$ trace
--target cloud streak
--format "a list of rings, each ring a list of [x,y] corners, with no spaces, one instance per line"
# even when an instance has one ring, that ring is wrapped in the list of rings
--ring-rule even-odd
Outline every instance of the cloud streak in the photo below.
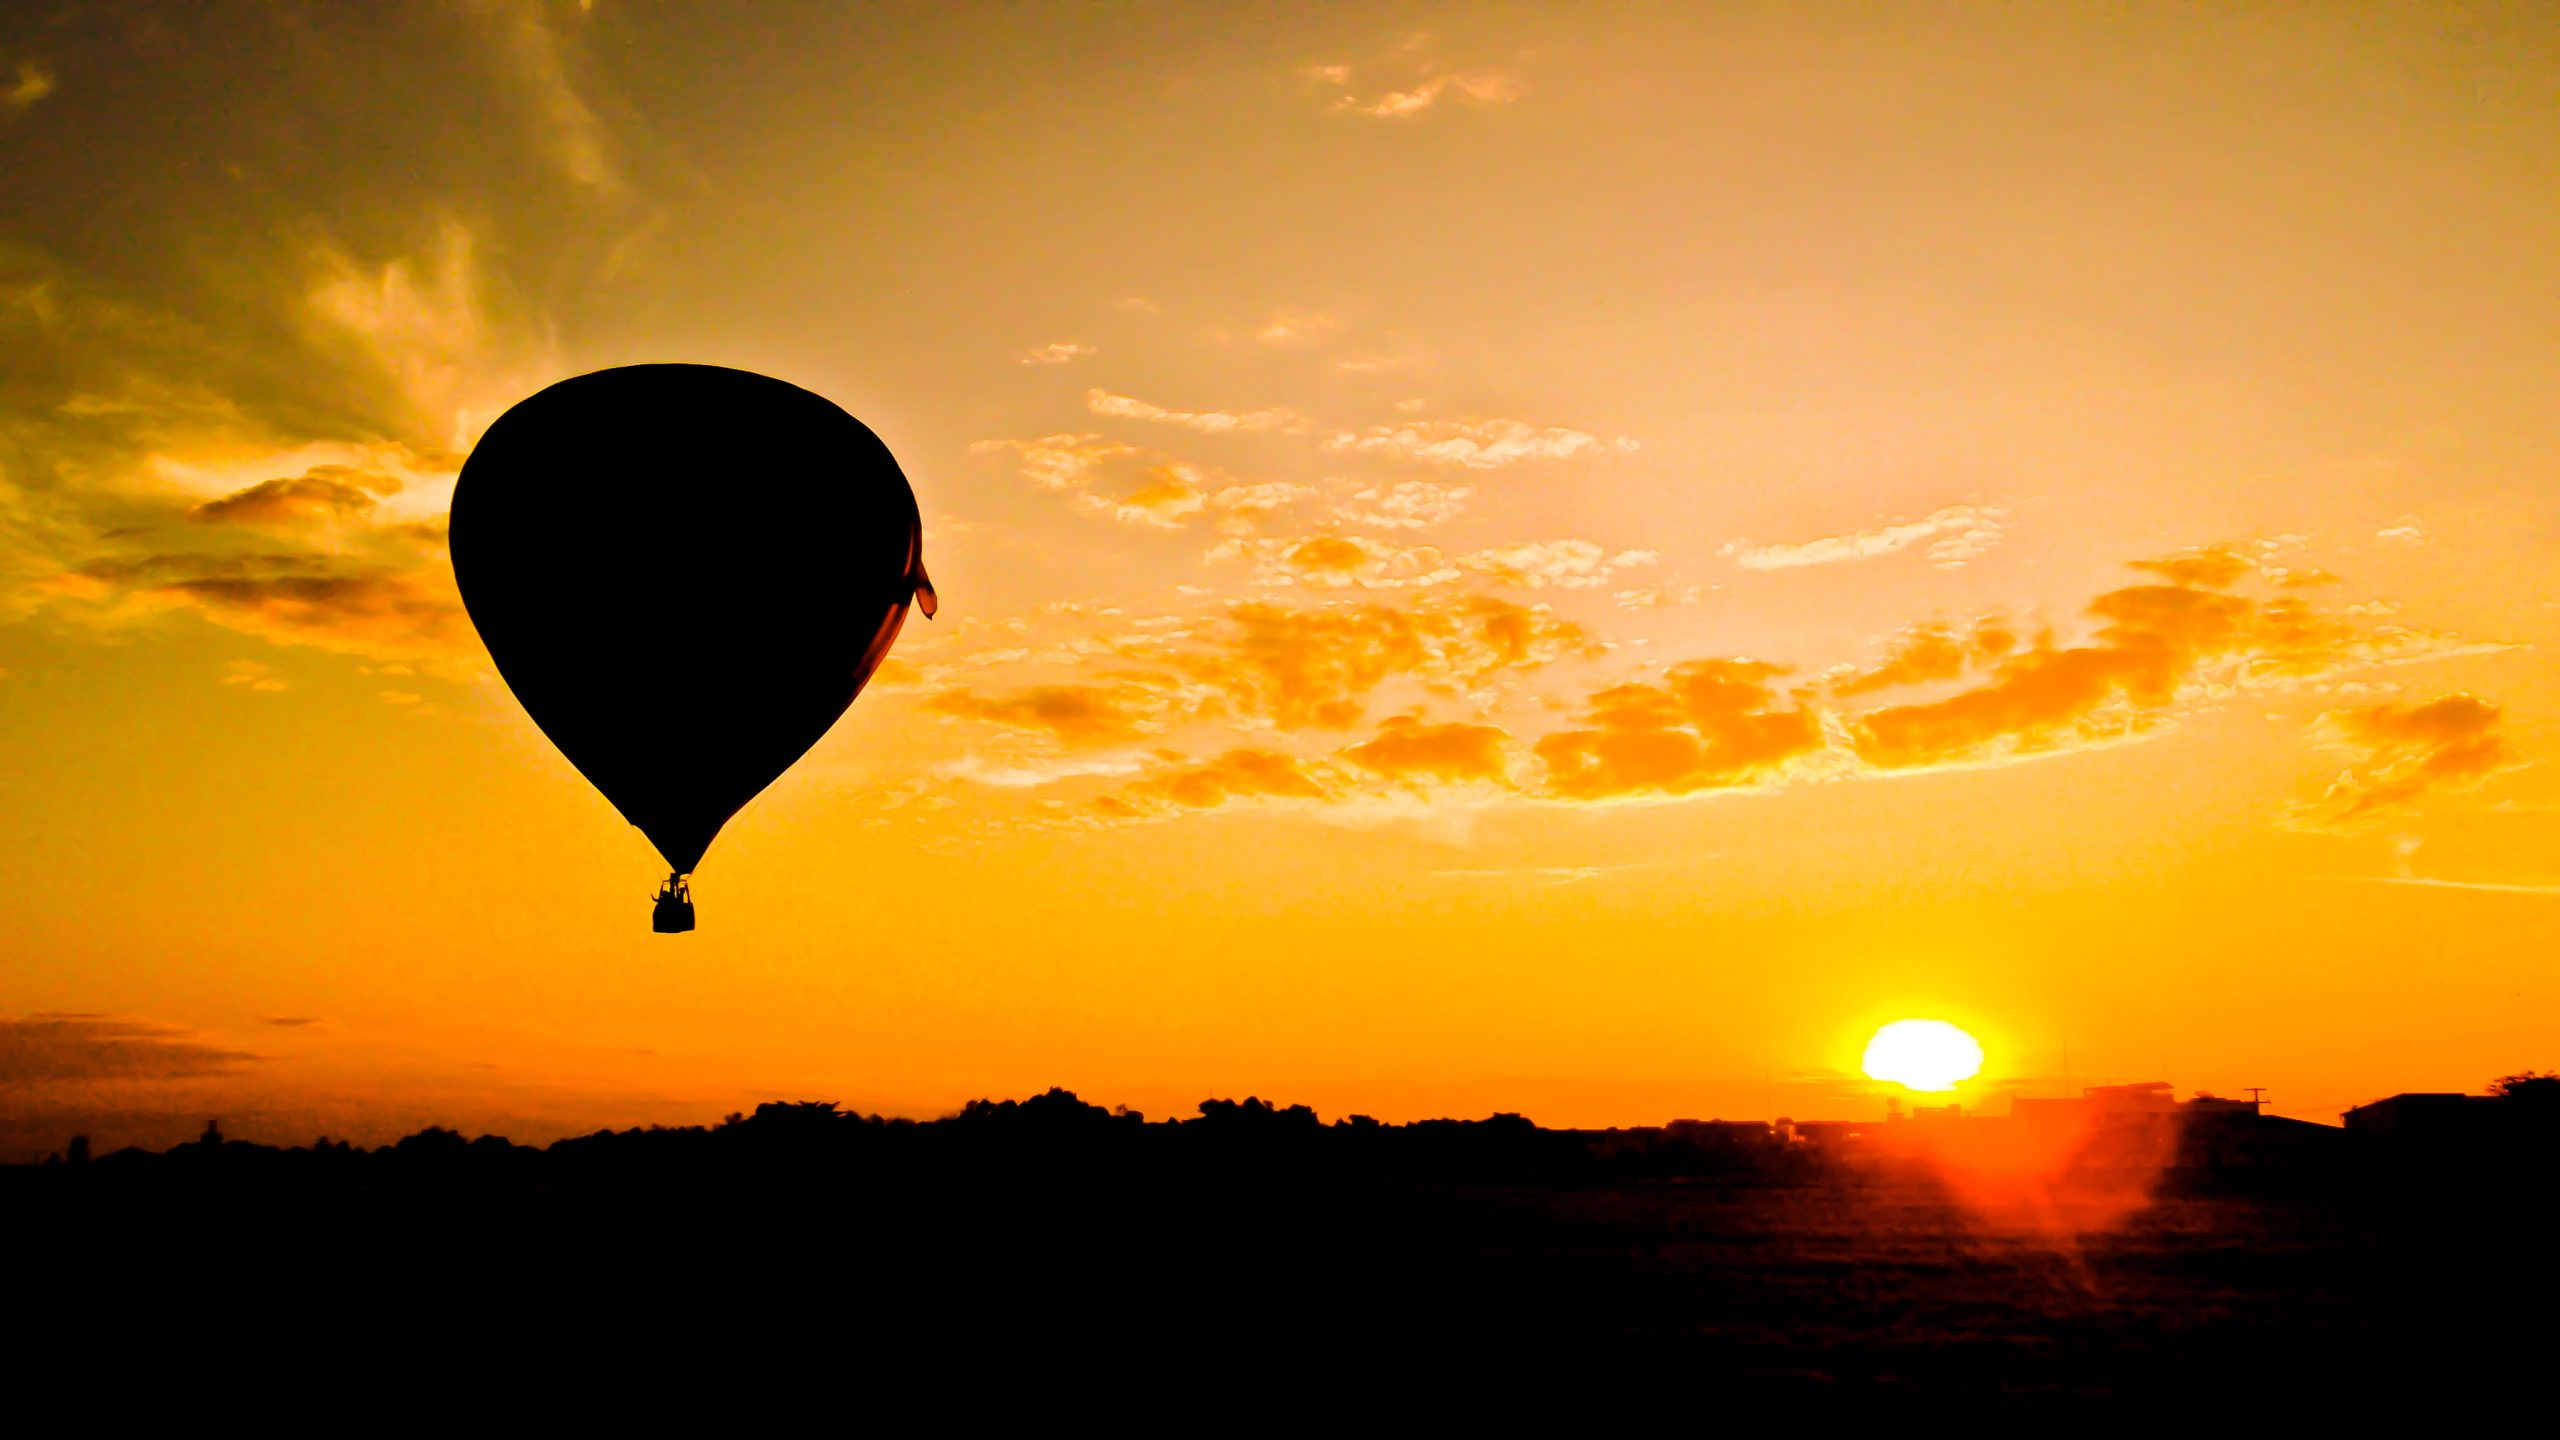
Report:
[[[1433,421],[1334,433],[1323,442],[1331,451],[1377,455],[1397,462],[1489,470],[1529,461],[1566,459],[1603,450],[1603,443],[1593,434],[1565,427],[1538,427],[1518,420],[1496,419],[1480,421]]]
[[[2501,730],[2502,708],[2459,692],[2415,705],[2390,703],[2325,713],[2313,726],[2314,738],[2329,748],[2345,751],[2356,757],[2315,802],[2296,807],[2291,818],[2305,828],[2340,830],[2361,829],[2390,815],[2413,809],[2435,792],[2473,788],[2491,776],[2518,763]]]
[[[1736,539],[1723,550],[1747,569],[1774,570],[1843,563],[1894,554],[1926,542],[1929,562],[1941,568],[1957,568],[1988,552],[2001,539],[2003,512],[1994,507],[1950,506],[1915,520],[1896,522],[1860,531],[1786,544],[1756,544]]]
[[[1171,409],[1094,387],[1086,392],[1086,406],[1092,413],[1108,417],[1132,419],[1177,426],[1207,434],[1255,434],[1299,429],[1304,423],[1296,414],[1284,407],[1245,411],[1187,411]]]

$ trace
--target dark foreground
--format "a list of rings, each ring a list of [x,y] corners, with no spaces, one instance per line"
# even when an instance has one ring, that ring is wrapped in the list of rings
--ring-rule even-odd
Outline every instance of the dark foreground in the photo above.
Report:
[[[1400,1393],[1443,1409],[1569,1404],[1594,1417],[1668,1403],[1980,1396],[2033,1404],[2168,1400],[2183,1408],[2265,1403],[2325,1411],[2418,1399],[2447,1420],[2546,1385],[2556,1363],[2552,1192],[2538,1166],[2451,1178],[2351,1165],[2237,1177],[2172,1167],[2135,1199],[2108,1176],[1970,1200],[1923,1160],[1666,1147],[1598,1154],[1588,1138],[1501,1121],[1439,1127],[1316,1127],[1312,1117],[1245,1107],[1173,1128],[1054,1100],[918,1127],[778,1108],[725,1128],[598,1135],[537,1150],[432,1133],[374,1152],[214,1144],[0,1172],[20,1355],[123,1367],[178,1358],[278,1380],[383,1365],[605,1387],[619,1394],[730,1365],[911,1387],[975,1376],[974,1404],[1124,1404],[1206,1388],[1302,1403],[1324,1392]]]

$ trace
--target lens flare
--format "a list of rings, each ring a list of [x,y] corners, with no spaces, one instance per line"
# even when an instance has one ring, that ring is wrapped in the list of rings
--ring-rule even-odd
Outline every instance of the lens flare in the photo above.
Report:
[[[1985,1055],[1979,1042],[1969,1033],[1945,1021],[1911,1018],[1883,1025],[1865,1047],[1861,1068],[1870,1078],[1897,1083],[1913,1091],[1942,1092],[1981,1072]]]

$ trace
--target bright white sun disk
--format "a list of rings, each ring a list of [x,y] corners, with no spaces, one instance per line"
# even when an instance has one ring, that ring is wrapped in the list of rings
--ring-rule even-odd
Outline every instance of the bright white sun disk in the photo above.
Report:
[[[1979,1074],[1985,1058],[1980,1042],[1963,1030],[1942,1020],[1912,1019],[1893,1022],[1882,1026],[1866,1046],[1861,1067],[1870,1078],[1898,1083],[1913,1091],[1938,1092],[1952,1089],[1957,1083]]]

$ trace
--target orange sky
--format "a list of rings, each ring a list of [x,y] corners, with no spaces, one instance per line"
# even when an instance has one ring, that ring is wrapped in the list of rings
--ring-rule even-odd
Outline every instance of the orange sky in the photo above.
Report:
[[[1392,1119],[1517,1109],[1551,1125],[1881,1109],[1855,1058],[1878,1022],[1941,1016],[1986,1042],[1972,1103],[2107,1079],[2263,1087],[2290,1114],[2560,1063],[2560,786],[2554,542],[2560,538],[2560,21],[2539,5],[2195,10],[1543,6],[1341,9],[483,4],[398,8],[21,7],[0,20],[0,595],[0,1150],[183,1139],[213,1114],[256,1139],[385,1138],[431,1121],[527,1139],[810,1097],[918,1115],[1054,1084],[1161,1115],[1244,1092]],[[440,526],[460,457],[497,412],[554,378],[643,359],[738,364],[819,390],[876,428],[916,485],[941,599],[830,738],[731,824],[698,876],[699,933],[647,933],[655,858],[497,684],[454,597]],[[754,475],[705,475],[705,503],[754,503]]]

